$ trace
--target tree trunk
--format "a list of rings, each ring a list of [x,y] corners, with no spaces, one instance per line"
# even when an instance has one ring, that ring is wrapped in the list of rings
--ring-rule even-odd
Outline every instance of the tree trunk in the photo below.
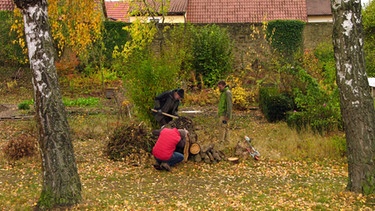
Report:
[[[41,195],[37,206],[42,209],[46,209],[61,206],[69,206],[78,203],[81,199],[81,184],[77,169],[66,115],[59,88],[54,60],[54,52],[47,12],[47,0],[15,0],[16,6],[22,10],[24,21],[26,39],[30,64],[33,75],[34,97],[39,137],[38,141],[40,146],[42,159],[43,182]]]
[[[332,11],[334,15],[333,34],[333,41],[337,72],[336,79],[340,92],[340,98],[341,110],[346,136],[348,155],[348,165],[349,179],[347,187],[350,191],[362,193],[366,194],[375,193],[375,114],[373,98],[371,96],[370,90],[365,69],[365,65],[363,49],[363,32],[361,10],[361,2],[352,0],[347,1],[335,0],[331,0]]]

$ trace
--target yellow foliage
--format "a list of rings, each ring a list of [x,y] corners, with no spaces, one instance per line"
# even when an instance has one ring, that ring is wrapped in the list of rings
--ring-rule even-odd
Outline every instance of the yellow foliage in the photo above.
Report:
[[[123,100],[122,102],[122,106],[125,107],[132,105],[130,104],[132,103],[128,100]]]
[[[24,38],[25,36],[24,32],[24,28],[20,10],[19,11],[18,9],[14,11],[14,22],[11,27],[11,32],[13,32],[17,34],[18,39],[12,41],[13,44],[17,44],[21,47],[23,54],[27,55],[27,50],[26,43]],[[28,61],[28,59],[24,60],[26,61],[20,61],[21,63],[25,63],[25,65]]]
[[[234,76],[227,79],[228,86],[229,85],[230,85],[233,99],[233,105],[238,109],[245,110],[249,108],[251,104],[249,103],[255,101],[255,96],[256,90],[248,90],[243,87],[243,82],[241,78],[235,77]]]
[[[58,48],[58,55],[60,56],[65,47],[70,47],[77,55],[81,55],[85,54],[91,44],[101,39],[102,19],[103,17],[102,12],[96,0],[65,1],[57,0],[48,0],[48,13],[51,29],[52,36]],[[24,39],[24,28],[22,19],[22,15],[19,9],[15,9],[15,20],[11,28],[18,36],[18,40],[14,42],[19,44],[25,52],[27,51]]]
[[[140,21],[142,20],[137,19],[137,20],[133,22],[131,26],[127,26],[123,29],[129,32],[132,39],[130,42],[126,42],[124,47],[120,52],[118,48],[115,48],[113,53],[113,57],[116,58],[120,56],[124,57],[125,60],[129,58],[133,52],[137,51],[137,50],[141,51],[147,48],[152,42],[157,32],[157,30],[156,26],[152,23],[147,24],[142,22]]]
[[[233,103],[233,104],[241,109],[245,109],[249,107],[248,92],[242,87],[234,87],[233,89],[232,87]]]
[[[13,80],[11,81],[6,83],[7,88],[10,90],[17,86],[18,85],[17,80]]]
[[[194,105],[205,106],[215,104],[217,104],[219,96],[219,93],[212,89],[205,89],[203,90],[191,93],[187,93],[186,92],[185,97],[183,100],[183,104],[186,105]]]

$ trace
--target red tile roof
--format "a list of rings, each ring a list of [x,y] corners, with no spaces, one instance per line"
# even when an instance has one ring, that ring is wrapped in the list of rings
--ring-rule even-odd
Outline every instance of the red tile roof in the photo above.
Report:
[[[316,16],[317,15],[332,15],[331,9],[331,5],[330,0],[306,0],[307,12],[308,15]]]
[[[15,5],[14,4],[12,0],[0,0],[0,9],[1,11],[6,10],[10,11],[14,10]]]
[[[168,13],[176,13],[185,14],[186,10],[187,10],[188,0],[171,0],[171,1]]]
[[[260,22],[278,19],[287,19],[307,21],[306,0],[208,0],[189,0],[188,4],[186,17],[188,22],[195,23],[260,23]]]
[[[105,1],[105,5],[107,13],[108,18],[110,19],[122,21],[129,22],[129,18],[127,14],[129,10],[129,3],[126,1]]]

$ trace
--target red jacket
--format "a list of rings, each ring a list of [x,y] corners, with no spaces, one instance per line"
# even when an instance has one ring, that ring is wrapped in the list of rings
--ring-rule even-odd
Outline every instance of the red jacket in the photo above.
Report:
[[[154,147],[153,148],[152,153],[157,159],[165,161],[169,160],[172,156],[175,150],[177,145],[181,139],[181,137],[180,133],[177,128],[171,128],[173,129],[168,128],[164,128],[160,133],[159,137]]]

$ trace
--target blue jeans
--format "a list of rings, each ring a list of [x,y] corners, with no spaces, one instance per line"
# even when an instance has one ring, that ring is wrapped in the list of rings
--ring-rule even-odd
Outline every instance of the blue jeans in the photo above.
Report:
[[[166,160],[160,160],[156,158],[155,158],[157,162],[161,163],[164,162],[168,163],[171,166],[173,166],[182,161],[183,161],[184,157],[184,155],[183,154],[178,152],[174,152],[171,158],[170,159],[165,161]]]

